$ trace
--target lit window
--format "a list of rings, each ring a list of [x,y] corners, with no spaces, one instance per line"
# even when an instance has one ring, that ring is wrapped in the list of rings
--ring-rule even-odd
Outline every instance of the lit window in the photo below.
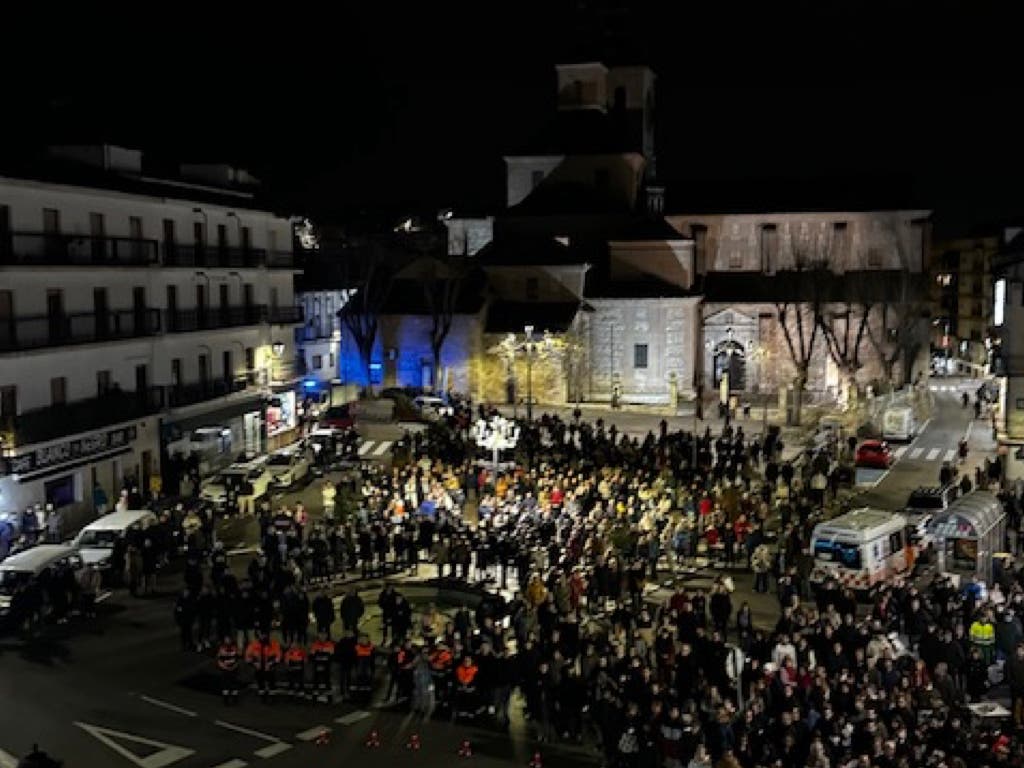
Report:
[[[322,355],[313,355],[312,360],[312,366],[314,370],[320,370],[322,367]]]

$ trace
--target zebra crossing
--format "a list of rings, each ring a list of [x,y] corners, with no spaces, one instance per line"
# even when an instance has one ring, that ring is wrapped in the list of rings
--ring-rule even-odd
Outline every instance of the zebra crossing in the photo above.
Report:
[[[959,383],[957,384],[930,384],[928,387],[929,391],[933,393],[947,392],[954,393],[958,393],[970,386]]]
[[[906,459],[912,461],[939,462],[945,463],[954,461],[957,453],[955,449],[932,448],[904,445],[895,449],[893,453],[895,460]]]
[[[393,445],[394,441],[390,440],[372,440],[366,439],[361,441],[358,450],[359,457],[364,458],[382,458],[386,456]]]

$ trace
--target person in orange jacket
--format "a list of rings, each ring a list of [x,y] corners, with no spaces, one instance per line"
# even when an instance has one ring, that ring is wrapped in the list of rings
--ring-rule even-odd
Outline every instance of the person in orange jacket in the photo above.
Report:
[[[216,662],[222,677],[222,695],[225,705],[238,701],[238,671],[240,652],[232,636],[225,636],[217,651]]]
[[[282,662],[282,651],[279,643],[270,637],[268,633],[263,632],[260,636],[249,643],[245,655],[246,662],[253,666],[255,673],[256,684],[262,698],[266,701],[273,694],[275,668]]]
[[[305,693],[305,676],[306,652],[304,648],[296,642],[291,645],[285,653],[284,658],[290,693],[294,696],[303,697]]]
[[[479,669],[471,656],[465,654],[461,664],[455,668],[455,678],[458,685],[454,699],[454,704],[452,714],[453,720],[460,715],[474,717],[478,712],[478,698],[476,685]]]
[[[335,644],[331,641],[326,633],[321,633],[319,638],[311,645],[309,655],[313,670],[313,696],[325,696],[327,704],[331,704],[333,699],[333,690],[331,681],[330,666],[335,656]]]
[[[367,635],[361,634],[355,646],[355,674],[356,686],[368,694],[372,688],[374,665],[374,646]]]
[[[451,684],[451,672],[453,660],[453,655],[445,643],[440,642],[435,645],[428,658],[431,674],[434,680],[435,693],[438,703],[445,707],[449,701],[449,695]]]

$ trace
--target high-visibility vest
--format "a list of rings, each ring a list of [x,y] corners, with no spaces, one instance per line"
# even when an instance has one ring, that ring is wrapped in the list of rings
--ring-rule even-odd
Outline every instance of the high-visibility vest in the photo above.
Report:
[[[293,646],[288,649],[285,654],[285,661],[288,667],[294,669],[300,668],[304,666],[306,658],[306,654],[304,649],[298,646]]]
[[[373,643],[358,643],[355,647],[355,651],[357,658],[368,658],[372,656],[374,649]]]
[[[471,685],[475,679],[479,669],[475,664],[470,664],[469,666],[461,665],[456,669],[456,676],[459,682],[463,685]]]
[[[436,670],[443,670],[448,668],[451,664],[452,660],[452,656],[451,652],[445,649],[436,649],[430,654],[429,662],[431,667]]]
[[[217,657],[217,665],[220,670],[228,672],[233,671],[237,668],[239,655],[237,646],[232,642],[223,644],[218,648]]]
[[[974,621],[970,627],[969,634],[970,642],[981,645],[993,645],[995,641],[993,624],[987,623],[983,623],[979,621]]]
[[[247,648],[245,656],[247,662],[257,666],[270,668],[281,661],[281,651],[279,643],[275,640],[271,640],[265,644],[258,640],[251,641]]]
[[[312,645],[310,649],[310,655],[315,665],[322,665],[329,664],[333,657],[335,650],[335,644],[329,640],[322,641],[317,639]]]

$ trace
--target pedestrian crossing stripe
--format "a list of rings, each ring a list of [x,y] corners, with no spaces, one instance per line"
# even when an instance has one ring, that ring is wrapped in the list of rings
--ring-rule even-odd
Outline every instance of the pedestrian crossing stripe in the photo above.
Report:
[[[943,461],[947,463],[952,462],[956,456],[956,452],[952,449],[948,449],[943,457]]]
[[[894,454],[896,459],[902,458],[902,457],[906,452],[909,447],[905,445],[897,448]]]
[[[368,718],[371,717],[371,713],[363,710],[357,710],[346,715],[336,718],[334,722],[344,725],[349,726]]]
[[[931,462],[940,460],[943,462],[953,462],[956,457],[956,451],[952,449],[948,449],[944,451],[940,448],[930,448],[918,447],[912,448],[908,445],[901,445],[892,452],[895,460],[901,459],[905,457],[910,460],[922,460]]]
[[[937,448],[932,448],[928,453],[926,460],[928,461],[932,461],[936,460],[941,452],[941,449]]]
[[[295,738],[301,741],[313,741],[321,737],[330,733],[331,729],[325,726],[319,725],[305,731],[296,734]]]
[[[360,445],[358,449],[358,454],[360,457],[369,455],[376,457],[382,457],[391,447],[394,441],[386,440],[379,441],[371,440],[365,440]]]
[[[915,460],[919,458],[924,452],[924,448],[916,448],[910,452],[909,457],[911,460]]]

